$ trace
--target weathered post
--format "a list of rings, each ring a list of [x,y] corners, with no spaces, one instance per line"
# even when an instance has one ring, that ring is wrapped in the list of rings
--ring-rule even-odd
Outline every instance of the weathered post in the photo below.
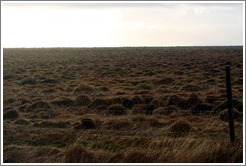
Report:
[[[232,93],[231,82],[230,69],[230,65],[226,65],[226,81],[227,93],[228,107],[229,121],[230,137],[230,141],[233,142],[235,141],[235,137],[234,122],[233,118],[232,103]]]

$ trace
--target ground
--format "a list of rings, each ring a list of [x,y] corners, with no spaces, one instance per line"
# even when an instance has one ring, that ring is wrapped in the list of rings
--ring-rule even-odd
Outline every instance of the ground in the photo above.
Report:
[[[34,162],[104,162],[143,163],[166,162],[176,163],[193,162],[197,163],[212,162],[242,162],[243,158],[243,46],[227,47],[161,47],[139,48],[35,48],[3,49],[3,56],[3,158],[3,162]],[[235,143],[230,143],[227,109],[225,66],[229,61],[231,65],[233,107],[236,139]]]

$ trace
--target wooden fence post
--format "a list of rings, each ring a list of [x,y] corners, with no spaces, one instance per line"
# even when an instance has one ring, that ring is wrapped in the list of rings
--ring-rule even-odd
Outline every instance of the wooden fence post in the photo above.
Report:
[[[228,107],[229,121],[230,137],[230,141],[233,142],[235,141],[235,137],[234,122],[233,116],[232,103],[232,94],[231,81],[230,66],[231,65],[226,65],[226,81],[227,93]]]

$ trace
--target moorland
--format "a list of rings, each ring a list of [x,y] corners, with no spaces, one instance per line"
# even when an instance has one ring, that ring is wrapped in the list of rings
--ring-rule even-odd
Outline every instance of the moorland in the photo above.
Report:
[[[105,48],[3,48],[3,162],[10,163],[60,163],[64,162],[87,163],[195,163],[230,163],[243,162],[243,46],[238,46],[219,47],[139,47]],[[231,63],[231,68],[233,107],[236,139],[234,143],[230,143],[227,108],[225,64]]]

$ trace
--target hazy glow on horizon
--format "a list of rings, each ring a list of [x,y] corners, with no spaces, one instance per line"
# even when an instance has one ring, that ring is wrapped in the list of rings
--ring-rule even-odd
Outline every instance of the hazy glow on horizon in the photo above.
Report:
[[[97,3],[91,4],[79,3],[12,3],[4,2],[2,8],[2,43],[3,47],[106,47],[129,46],[178,46],[209,45],[243,45],[243,4],[241,3],[184,3],[165,3],[151,4],[141,3],[125,3],[121,4],[117,3]]]

